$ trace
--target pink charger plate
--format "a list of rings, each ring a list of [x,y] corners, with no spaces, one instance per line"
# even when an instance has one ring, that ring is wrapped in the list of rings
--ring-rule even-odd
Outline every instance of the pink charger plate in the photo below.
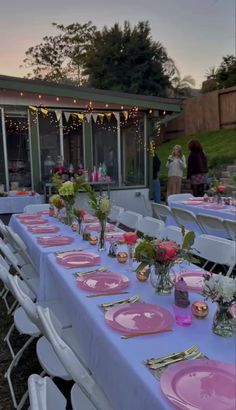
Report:
[[[33,219],[25,219],[21,220],[21,223],[28,225],[39,225],[44,224],[48,222],[46,219],[40,218],[35,219],[37,218]]]
[[[105,239],[110,242],[110,241],[114,240],[115,241],[124,240],[124,234],[121,232],[114,232],[112,233],[106,233],[105,235]]]
[[[204,202],[199,200],[197,201],[198,200],[192,201],[194,200],[190,200],[186,201],[183,201],[183,204],[190,205],[202,205],[203,203]]]
[[[41,237],[37,238],[37,243],[44,246],[48,247],[53,246],[67,245],[72,243],[74,240],[74,238],[70,236],[53,236],[49,237]]]
[[[204,282],[204,278],[203,275],[209,272],[204,271],[196,270],[195,270],[191,271],[187,271],[183,272],[178,276],[177,280],[179,280],[182,278],[183,278],[187,286],[188,291],[201,292],[203,287]]]
[[[39,215],[37,214],[18,214],[20,215],[16,215],[16,219],[17,218],[21,220],[26,220],[24,219],[28,220],[26,219],[30,220],[34,220],[37,219]]]
[[[83,221],[85,223],[89,223],[96,222],[98,221],[97,217],[87,214],[85,216],[84,214]]]
[[[188,410],[235,410],[236,397],[235,380],[235,366],[218,361],[203,359],[184,361],[170,366],[162,373],[160,380],[161,389],[167,399],[179,409]]]
[[[168,329],[172,327],[174,319],[170,312],[164,308],[160,306],[146,303],[137,303],[131,304],[125,304],[121,306],[111,307],[105,314],[105,319],[108,325],[114,329],[125,334],[144,332],[152,332]]]
[[[124,289],[128,287],[130,282],[128,277],[117,273],[109,272],[101,272],[88,274],[77,278],[78,287],[84,290],[93,292],[106,293],[110,293],[119,291]]]
[[[95,253],[90,252],[74,251],[69,251],[56,256],[56,260],[58,264],[65,266],[63,267],[72,268],[77,268],[81,267],[94,266],[100,263],[100,256]]]
[[[86,226],[85,231],[97,231],[99,232],[101,230],[100,223],[91,223]],[[116,226],[109,223],[106,223],[106,232],[112,231],[116,231],[117,230]]]
[[[36,234],[56,233],[57,232],[60,230],[59,227],[48,225],[44,225],[46,226],[30,226],[27,228],[29,232]]]
[[[210,204],[212,205],[204,205],[204,208],[211,209],[225,209],[226,207],[226,205]]]
[[[204,197],[194,197],[192,198],[188,199],[191,201],[204,201]]]

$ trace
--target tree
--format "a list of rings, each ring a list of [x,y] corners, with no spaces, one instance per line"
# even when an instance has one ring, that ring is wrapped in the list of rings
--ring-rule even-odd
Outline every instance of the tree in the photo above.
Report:
[[[191,95],[191,90],[195,85],[195,80],[189,75],[186,76],[182,78],[181,77],[179,70],[175,67],[175,73],[172,77],[171,80],[171,84],[172,94],[170,91],[170,94],[174,97],[190,97]]]
[[[140,22],[132,29],[130,23],[125,21],[123,29],[117,24],[110,28],[105,27],[99,32],[97,31],[92,39],[91,44],[87,49],[87,54],[85,64],[85,72],[89,78],[88,82],[90,86],[96,87],[102,89],[106,89],[151,95],[165,95],[166,90],[170,85],[169,76],[165,65],[168,61],[167,52],[160,42],[154,42],[151,37],[149,22]]]
[[[97,28],[89,21],[88,23],[82,24],[77,23],[66,26],[55,23],[51,23],[59,32],[59,34],[55,36],[45,36],[42,43],[33,47],[30,47],[26,52],[26,57],[23,61],[24,65],[32,69],[32,70],[27,76],[28,78],[43,79],[50,81],[69,83],[74,83],[80,85],[85,80],[83,72],[84,62],[86,55],[86,51]]]
[[[223,57],[220,65],[218,68],[214,67],[210,67],[206,74],[206,78],[207,80],[202,83],[202,87],[201,92],[204,93],[219,89],[231,87],[236,85],[236,57],[232,55],[228,55]]]

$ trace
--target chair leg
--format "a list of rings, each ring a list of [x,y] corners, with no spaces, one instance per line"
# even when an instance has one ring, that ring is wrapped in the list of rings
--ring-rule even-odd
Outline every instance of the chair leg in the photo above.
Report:
[[[24,345],[17,353],[13,359],[4,376],[7,379],[14,407],[14,408],[18,408],[18,404],[17,403],[13,386],[11,379],[11,374],[13,369],[16,365],[22,356],[23,353],[26,349],[32,342],[35,338],[34,336],[31,336]],[[25,401],[27,397],[28,396],[26,396]]]
[[[14,321],[13,323],[10,327],[10,328],[7,333],[4,339],[4,340],[7,344],[11,354],[12,358],[16,357],[15,356],[15,353],[14,352],[10,341],[10,337],[12,332],[15,327]]]

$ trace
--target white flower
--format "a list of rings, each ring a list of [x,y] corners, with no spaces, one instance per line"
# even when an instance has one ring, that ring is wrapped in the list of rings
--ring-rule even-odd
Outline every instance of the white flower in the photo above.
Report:
[[[232,278],[226,277],[220,274],[218,275],[213,274],[211,277],[206,279],[204,283],[203,294],[204,295],[208,298],[209,297],[214,301],[224,303],[230,303],[234,300],[236,299],[236,278]]]

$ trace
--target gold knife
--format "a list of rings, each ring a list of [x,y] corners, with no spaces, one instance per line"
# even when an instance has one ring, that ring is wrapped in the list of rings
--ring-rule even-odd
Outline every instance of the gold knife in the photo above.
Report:
[[[141,336],[150,335],[158,334],[166,332],[172,331],[172,329],[165,329],[157,331],[142,332],[131,334],[126,334],[121,336],[122,339],[127,339]]]
[[[130,292],[126,291],[125,292],[107,293],[100,293],[96,294],[86,295],[87,298],[90,298],[102,296],[109,296],[123,294],[127,294]]]

